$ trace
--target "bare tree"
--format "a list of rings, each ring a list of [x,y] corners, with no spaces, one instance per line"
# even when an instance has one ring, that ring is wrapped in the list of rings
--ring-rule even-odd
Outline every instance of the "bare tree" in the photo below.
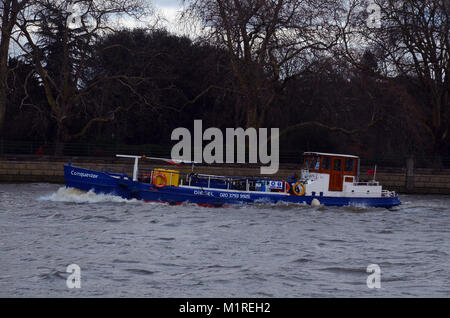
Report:
[[[430,150],[437,156],[448,138],[450,123],[450,104],[449,100],[450,82],[449,73],[450,51],[450,3],[446,0],[375,0],[371,7],[373,11],[366,10],[367,2],[356,0],[352,0],[343,39],[343,51],[348,59],[358,66],[362,52],[361,48],[367,48],[373,51],[378,61],[378,66],[372,73],[381,80],[390,81],[402,78],[402,82],[413,87],[416,102],[419,106],[415,119],[420,122],[423,128],[430,137]],[[371,15],[377,19],[376,23],[371,19]]]
[[[94,123],[112,121],[116,112],[127,109],[127,105],[120,106],[115,109],[104,112],[100,109],[93,110],[98,105],[91,105],[86,102],[85,96],[99,84],[105,81],[117,81],[130,86],[131,79],[125,76],[103,77],[92,78],[90,61],[93,53],[93,48],[99,36],[115,31],[119,28],[117,20],[121,15],[137,19],[150,13],[150,9],[142,0],[111,0],[101,1],[79,0],[74,2],[47,0],[36,0],[34,6],[19,14],[16,24],[18,30],[17,35],[13,38],[16,43],[24,51],[24,57],[34,65],[34,69],[28,76],[38,76],[44,90],[51,114],[57,124],[57,141],[63,142],[82,136]],[[74,115],[82,110],[92,118],[77,132],[69,133],[68,127],[74,119]],[[54,55],[49,55],[49,50]]]
[[[205,39],[227,49],[236,83],[234,89],[240,98],[240,104],[238,109],[243,114],[242,123],[248,126],[260,127],[264,121],[268,109],[283,91],[289,81],[299,76],[307,67],[309,62],[314,56],[326,52],[337,43],[339,35],[338,23],[342,8],[339,1],[327,0],[249,0],[245,1],[231,0],[185,0],[186,6],[183,16],[191,22],[200,21]]]
[[[4,124],[7,100],[7,87],[8,61],[11,38],[19,13],[32,1],[28,0],[0,0],[0,19],[1,23],[0,44],[0,133],[2,132]]]

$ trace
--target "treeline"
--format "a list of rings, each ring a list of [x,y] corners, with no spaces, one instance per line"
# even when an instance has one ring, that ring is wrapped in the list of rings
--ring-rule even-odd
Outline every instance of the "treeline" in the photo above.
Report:
[[[121,11],[136,14],[142,8],[138,2],[123,1],[128,7],[114,7],[119,1],[103,1],[103,8],[86,7],[86,23],[68,27],[67,6],[55,1],[28,1],[27,5],[34,10],[33,24],[19,15],[12,16],[13,8],[5,5],[21,1],[2,1],[2,44],[7,36],[22,50],[21,54],[8,55],[4,79],[4,120],[1,137],[5,140],[32,140],[48,143],[88,142],[92,143],[169,145],[172,130],[178,127],[192,128],[194,119],[203,119],[203,127],[279,127],[281,150],[291,149],[359,154],[367,158],[381,156],[429,156],[435,165],[442,165],[441,158],[450,157],[449,120],[449,9],[444,1],[402,1],[402,7],[395,1],[381,1],[381,25],[370,25],[365,7],[358,1],[309,1],[307,7],[303,1],[244,1],[206,0],[188,1],[183,18],[198,21],[205,27],[197,38],[190,38],[171,33],[159,27],[111,30],[111,21],[103,19],[106,13]],[[8,36],[6,30],[8,20],[14,24]]]

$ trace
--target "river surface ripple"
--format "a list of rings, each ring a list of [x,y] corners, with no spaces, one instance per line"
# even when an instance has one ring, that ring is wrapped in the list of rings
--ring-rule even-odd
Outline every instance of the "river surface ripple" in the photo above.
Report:
[[[431,196],[401,195],[402,205],[394,210],[358,207],[333,208],[292,205],[274,205],[240,206],[225,208],[207,208],[190,205],[173,206],[125,200],[113,196],[84,193],[58,185],[38,183],[32,184],[0,184],[0,297],[412,297],[450,297],[450,196]],[[65,283],[69,275],[66,271],[69,264],[77,264],[81,270],[81,289],[69,289]],[[366,283],[368,276],[367,267],[371,264],[378,264],[381,270],[381,289],[369,289]]]

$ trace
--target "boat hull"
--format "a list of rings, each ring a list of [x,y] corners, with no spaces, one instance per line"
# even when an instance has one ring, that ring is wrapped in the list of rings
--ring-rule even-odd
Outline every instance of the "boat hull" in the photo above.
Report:
[[[174,186],[166,186],[162,188],[158,188],[150,184],[137,181],[132,181],[131,178],[118,174],[112,175],[108,173],[85,169],[69,165],[64,165],[66,187],[74,188],[85,191],[92,191],[99,193],[116,195],[126,199],[135,199],[153,202],[167,202],[173,204],[178,204],[186,202],[210,206],[221,206],[231,204],[281,203],[279,202],[302,204],[311,204],[314,199],[318,200],[320,204],[327,206],[359,206],[380,207],[389,208],[401,204],[397,196],[393,197],[342,197],[320,196],[298,196],[289,194],[249,191],[227,190],[210,188]]]

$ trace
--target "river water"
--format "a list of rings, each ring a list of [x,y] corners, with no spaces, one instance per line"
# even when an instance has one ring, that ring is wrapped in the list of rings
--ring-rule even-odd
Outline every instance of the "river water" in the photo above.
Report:
[[[207,208],[190,205],[173,206],[124,200],[113,196],[84,193],[55,184],[0,184],[0,297],[412,297],[450,297],[450,196],[423,196],[401,195],[402,205],[394,210],[371,208],[341,208],[280,205],[242,206],[223,208]],[[66,271],[69,264],[79,265],[81,288],[68,288],[67,281],[71,274]],[[366,270],[370,264],[379,265],[380,288],[368,288],[367,281],[375,282],[373,273]]]

